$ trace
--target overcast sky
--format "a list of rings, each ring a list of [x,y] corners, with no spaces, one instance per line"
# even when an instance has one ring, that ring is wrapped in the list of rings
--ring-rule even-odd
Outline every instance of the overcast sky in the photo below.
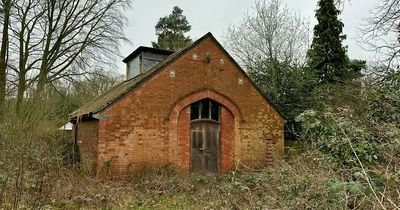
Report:
[[[246,13],[253,13],[254,0],[134,0],[132,8],[126,11],[126,15],[128,19],[128,25],[125,31],[126,36],[132,43],[132,45],[124,44],[121,49],[122,56],[126,56],[139,46],[151,46],[151,41],[156,40],[154,25],[155,26],[160,17],[170,14],[174,6],[179,6],[183,11],[193,29],[188,33],[194,41],[210,31],[221,43],[223,38],[223,34],[231,24],[238,24]],[[350,2],[346,1],[341,18],[345,26],[344,33],[347,34],[347,39],[344,44],[348,46],[348,53],[350,58],[356,58],[368,60],[372,60],[375,54],[363,50],[357,40],[360,35],[360,29],[373,8],[379,0],[351,0]],[[283,4],[286,4],[290,9],[306,18],[311,24],[311,30],[316,22],[314,16],[314,12],[317,6],[317,0],[283,0]],[[121,61],[117,61],[120,74],[124,72],[125,68]]]

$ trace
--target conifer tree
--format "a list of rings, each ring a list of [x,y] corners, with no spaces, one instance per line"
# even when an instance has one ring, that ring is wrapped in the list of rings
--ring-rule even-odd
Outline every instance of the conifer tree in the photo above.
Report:
[[[319,23],[314,28],[314,35],[311,47],[307,53],[307,62],[310,69],[316,77],[319,83],[336,83],[341,82],[354,76],[354,68],[348,68],[349,60],[346,54],[346,47],[342,47],[342,42],[346,37],[342,32],[344,24],[337,18],[340,12],[335,5],[334,0],[319,0],[318,4],[318,8],[315,15]]]
[[[183,13],[183,10],[176,5],[173,9],[172,14],[166,16],[159,19],[159,20],[155,27],[156,31],[157,38],[157,42],[152,42],[152,46],[156,48],[168,50],[176,51],[186,46],[193,42],[189,36],[185,36],[185,33],[189,32],[192,29]]]

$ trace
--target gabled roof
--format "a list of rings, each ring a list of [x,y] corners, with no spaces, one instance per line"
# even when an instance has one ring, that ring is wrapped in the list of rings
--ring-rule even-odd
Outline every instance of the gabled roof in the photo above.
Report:
[[[129,55],[125,58],[123,60],[124,63],[126,63],[131,59],[135,57],[141,52],[149,52],[153,53],[166,55],[170,55],[174,53],[173,51],[159,49],[153,48],[142,46],[139,47]]]
[[[272,105],[277,112],[285,119],[284,115],[280,112],[278,108],[270,101],[252,81],[245,72],[240,66],[229,54],[223,47],[214,37],[210,32],[194,42],[190,45],[172,54],[164,60],[159,63],[150,69],[141,74],[128,80],[122,82],[116,85],[109,90],[104,93],[81,107],[69,115],[71,120],[80,116],[89,116],[97,113],[102,111],[117,101],[125,96],[125,95],[153,77],[155,75],[160,72],[163,68],[176,60],[182,56],[182,55],[196,46],[202,41],[209,37],[214,40],[217,44],[228,56],[231,61],[236,65],[243,75],[245,77],[249,80],[256,89],[265,99],[268,103]]]

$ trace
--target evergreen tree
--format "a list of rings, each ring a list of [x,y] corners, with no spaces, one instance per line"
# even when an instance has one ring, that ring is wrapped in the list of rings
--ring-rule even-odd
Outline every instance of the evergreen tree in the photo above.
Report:
[[[156,48],[175,51],[180,49],[193,42],[189,36],[185,36],[185,33],[190,31],[191,27],[188,22],[186,18],[183,14],[183,10],[176,5],[173,9],[172,14],[166,16],[159,19],[159,20],[155,27],[156,31],[157,38],[157,42],[152,42],[152,46]]]
[[[341,33],[344,25],[338,18],[340,12],[336,7],[333,0],[319,0],[318,4],[318,8],[315,15],[319,23],[314,28],[314,35],[311,47],[307,53],[307,62],[311,70],[317,78],[319,83],[335,83],[342,82],[353,77],[359,73],[353,71],[359,71],[359,69],[354,69],[349,66],[349,60],[346,54],[346,47],[342,47],[342,41],[347,37]]]

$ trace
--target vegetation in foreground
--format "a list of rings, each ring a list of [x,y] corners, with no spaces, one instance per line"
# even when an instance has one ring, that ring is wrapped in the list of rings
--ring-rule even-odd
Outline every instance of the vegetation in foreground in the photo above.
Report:
[[[349,170],[342,169],[328,157],[316,151],[306,149],[302,152],[293,149],[288,153],[293,156],[279,162],[273,167],[260,170],[240,169],[219,177],[191,176],[191,177],[180,174],[169,168],[148,171],[124,181],[101,181],[84,175],[74,168],[54,168],[41,176],[27,172],[24,176],[24,180],[17,178],[21,176],[8,177],[5,181],[2,173],[2,198],[1,208],[7,208],[82,209],[244,209],[348,209],[381,209],[380,204],[373,195],[360,168],[353,168]],[[398,192],[399,176],[388,178],[388,174],[380,174],[370,170],[370,181],[382,204],[393,209],[400,201]]]
[[[149,169],[141,174],[135,175],[126,180],[101,180],[88,176],[81,172],[76,161],[77,156],[72,144],[65,141],[55,129],[35,120],[22,122],[15,118],[2,125],[1,129],[5,140],[0,142],[0,208],[9,209],[176,209],[310,209],[380,209],[384,207],[390,209],[397,208],[400,201],[400,175],[398,171],[400,146],[393,143],[393,149],[382,150],[379,160],[369,163],[365,162],[364,169],[357,164],[351,165],[342,162],[335,154],[307,142],[295,142],[287,148],[286,157],[277,161],[273,167],[259,170],[241,167],[225,175],[216,177],[196,176],[187,176],[179,173],[172,168]],[[335,144],[340,148],[349,148],[344,144]],[[31,117],[41,116],[40,111],[34,111],[38,114]],[[338,140],[343,138],[338,134]]]

